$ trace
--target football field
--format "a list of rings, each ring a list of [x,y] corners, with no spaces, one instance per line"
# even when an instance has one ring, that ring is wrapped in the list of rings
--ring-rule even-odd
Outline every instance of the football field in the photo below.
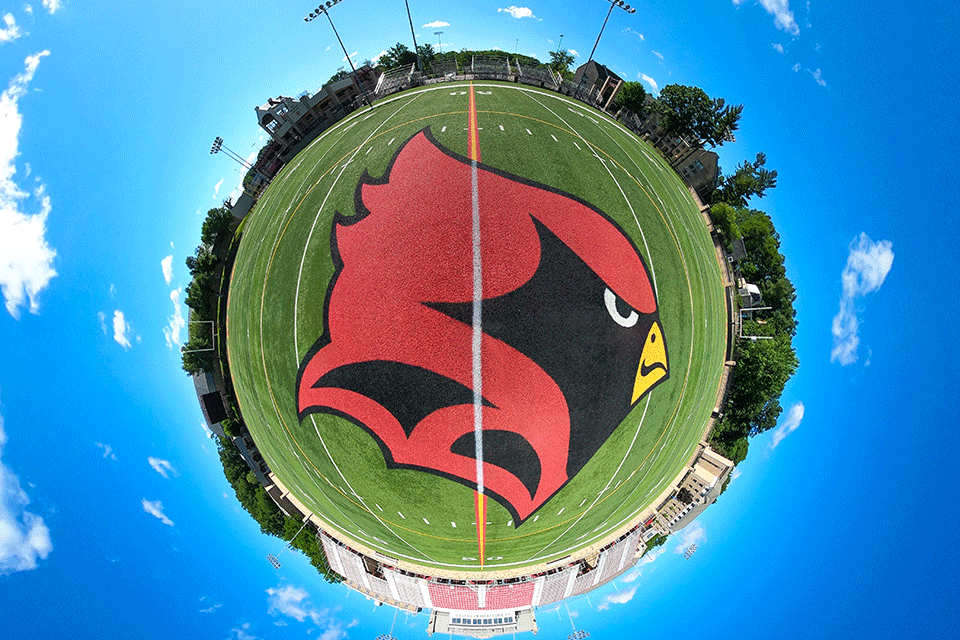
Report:
[[[694,451],[716,399],[724,357],[726,314],[720,272],[709,233],[688,190],[655,150],[608,117],[563,95],[508,83],[445,83],[398,94],[352,114],[317,138],[282,169],[248,217],[231,279],[227,321],[229,363],[243,418],[267,463],[292,493],[323,520],[366,547],[429,568],[469,571],[484,569],[514,571],[563,558],[599,542],[637,517],[676,477]],[[430,350],[448,324],[415,321],[432,299],[419,300],[414,311],[386,299],[399,270],[430,285],[437,259],[409,263],[443,241],[448,213],[442,206],[452,183],[458,173],[403,171],[405,157],[419,144],[461,169],[467,180],[462,203],[470,221],[469,177],[472,172],[474,220],[497,220],[497,197],[506,209],[515,184],[571,202],[601,222],[608,218],[643,260],[656,300],[656,313],[669,361],[669,375],[625,409],[610,433],[547,498],[533,500],[530,513],[495,494],[498,469],[487,465],[491,489],[484,525],[477,527],[477,487],[451,471],[427,472],[413,464],[387,464],[390,437],[333,405],[305,407],[303,399],[322,383],[308,378],[312,359],[339,347],[326,318],[354,318],[355,341],[369,341],[378,363],[404,351],[403,335],[416,335],[416,351]],[[468,421],[481,413],[492,423],[498,411],[507,411],[501,400],[480,398],[478,379],[484,336],[474,335],[473,392],[461,383],[467,400],[457,406]],[[400,224],[407,217],[430,217],[423,228],[437,234],[437,240],[393,235],[362,236],[364,217],[383,225]],[[497,266],[482,259],[474,226],[474,307],[494,308],[477,282],[480,266],[488,279],[497,274]],[[559,358],[557,351],[576,339],[544,333],[550,356],[561,362],[602,362],[602,356],[574,352]],[[404,201],[427,204],[375,211],[370,202],[396,203],[396,199],[374,197],[388,187],[417,192]],[[359,273],[360,300],[342,302],[332,291],[349,286],[345,263]],[[565,442],[564,429],[535,438],[537,448]],[[618,301],[606,303],[612,317],[619,308],[626,326],[638,316]],[[465,371],[470,371],[470,321],[463,323]],[[362,379],[342,383],[367,389],[380,380],[366,369]],[[469,445],[482,461],[488,450],[468,437]],[[549,463],[540,456],[536,477],[547,478]],[[595,389],[593,372],[573,386]],[[525,478],[532,464],[523,463],[512,475]],[[509,244],[511,229],[489,236]],[[605,395],[594,392],[587,402],[606,403]],[[442,314],[429,307],[421,316],[429,320]],[[533,220],[548,219],[548,212],[531,211]],[[450,302],[442,321],[457,315]],[[520,376],[513,387],[536,384]],[[484,185],[504,183],[496,194]],[[403,401],[385,397],[380,405]]]

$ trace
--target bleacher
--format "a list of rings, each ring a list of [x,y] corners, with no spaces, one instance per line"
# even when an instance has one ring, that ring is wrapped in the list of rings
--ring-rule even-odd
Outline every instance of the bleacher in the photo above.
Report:
[[[424,580],[395,571],[392,574],[401,601],[413,604],[419,607],[424,607],[429,606],[424,600],[421,590],[420,583]]]
[[[412,63],[398,68],[384,72],[379,78],[374,91],[377,97],[382,97],[418,85],[419,81],[419,74],[416,73],[416,64]]]
[[[531,582],[502,585],[497,585],[488,587],[485,597],[485,609],[492,610],[526,607],[531,605],[535,587],[535,583]]]
[[[476,590],[468,587],[428,582],[428,588],[430,597],[434,607],[459,610],[479,610],[479,605]]]
[[[571,575],[577,569],[573,568],[569,568],[543,577],[543,586],[538,606],[557,602],[563,599],[564,594]]]

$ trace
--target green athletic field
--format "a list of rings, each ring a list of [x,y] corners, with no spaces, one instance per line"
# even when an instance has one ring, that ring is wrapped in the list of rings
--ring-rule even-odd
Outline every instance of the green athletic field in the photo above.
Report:
[[[267,463],[304,505],[363,545],[425,567],[468,571],[480,569],[472,490],[456,482],[419,471],[387,469],[380,449],[368,433],[345,419],[329,414],[315,414],[298,421],[295,388],[300,361],[323,332],[323,308],[334,267],[329,244],[334,213],[353,215],[355,190],[364,171],[379,178],[402,143],[427,126],[440,144],[457,153],[468,156],[468,84],[441,84],[398,95],[356,112],[320,136],[280,172],[248,218],[231,279],[227,323],[230,366],[243,417]],[[474,83],[482,163],[564,191],[600,209],[616,221],[652,268],[670,363],[670,378],[643,398],[580,473],[517,529],[509,513],[493,499],[488,502],[485,569],[521,572],[524,567],[559,559],[597,542],[639,515],[675,478],[693,452],[715,402],[723,364],[726,316],[720,272],[709,235],[688,190],[655,150],[608,117],[562,95],[504,83]]]

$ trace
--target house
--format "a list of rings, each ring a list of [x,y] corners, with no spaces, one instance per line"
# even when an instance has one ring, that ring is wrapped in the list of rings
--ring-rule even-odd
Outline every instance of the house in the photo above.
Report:
[[[591,60],[576,70],[572,83],[579,88],[580,95],[591,96],[593,103],[603,110],[607,109],[611,106],[616,95],[624,82],[617,74],[593,60]]]

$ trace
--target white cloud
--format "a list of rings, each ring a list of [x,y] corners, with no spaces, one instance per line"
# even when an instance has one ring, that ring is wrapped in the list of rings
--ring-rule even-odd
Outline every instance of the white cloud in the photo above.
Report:
[[[497,12],[507,12],[513,17],[518,19],[525,18],[534,18],[532,10],[526,7],[521,7],[511,6],[507,8],[498,8]]]
[[[773,433],[773,437],[769,446],[772,451],[785,437],[797,429],[800,425],[804,415],[804,406],[802,402],[796,402],[790,409],[785,420]]]
[[[376,62],[382,57],[387,54],[387,50],[383,50],[370,60],[374,63],[378,63]]]
[[[16,23],[16,21],[13,15],[8,13],[3,16],[3,22],[7,26],[0,28],[0,44],[8,42],[12,42],[23,36],[24,34]]]
[[[158,473],[165,478],[169,478],[171,475],[178,476],[178,472],[168,460],[161,459],[150,456],[148,460],[149,465]]]
[[[421,28],[438,28],[447,27],[451,25],[446,22],[437,20],[426,24]]]
[[[666,551],[666,546],[661,545],[661,546],[656,547],[643,555],[637,564],[636,568],[632,571],[624,575],[621,581],[624,583],[630,583],[634,581],[642,575],[642,566],[652,563]]]
[[[107,333],[106,314],[101,311],[97,313],[98,322],[105,336]]]
[[[814,71],[807,69],[819,86],[823,86],[827,85],[826,81],[822,78],[821,69],[818,68]]]
[[[61,8],[61,0],[42,0],[42,5],[51,15]]]
[[[117,456],[113,452],[112,448],[109,444],[105,444],[98,442],[94,444],[103,450],[103,458],[109,458],[115,461],[117,460]]]
[[[172,527],[175,523],[164,514],[162,502],[158,500],[152,502],[142,498],[142,505],[145,512],[154,516],[159,519],[165,524]]]
[[[856,300],[879,289],[892,268],[893,259],[892,242],[886,241],[873,242],[864,232],[850,243],[847,263],[841,274],[842,290],[839,305],[839,311],[832,321],[833,347],[831,354],[831,362],[839,361],[842,366],[855,363],[857,359],[859,321]]]
[[[784,48],[781,44],[777,43],[774,43],[771,45],[774,50],[781,54],[785,52]]]
[[[163,275],[165,282],[169,285],[172,279],[173,274],[172,269],[173,255],[169,255],[162,259],[161,263],[161,267]]]
[[[789,0],[758,0],[760,5],[770,14],[774,16],[774,21],[777,28],[786,32],[795,37],[799,35],[799,28],[795,20],[794,14],[789,8]],[[737,6],[743,4],[746,0],[733,0],[733,4]]]
[[[802,67],[800,63],[796,63],[792,68],[792,71],[797,72],[799,72],[800,71]]]
[[[687,547],[692,544],[702,544],[706,539],[706,533],[701,523],[697,521],[686,526],[679,534],[679,543],[675,549],[675,552],[682,555]]]
[[[128,334],[133,332],[130,324],[125,321],[124,313],[119,310],[115,310],[113,320],[114,340],[126,349],[130,349],[131,345]]]
[[[198,610],[199,613],[213,613],[217,611],[218,609],[222,607],[222,604],[216,604],[204,609]]]
[[[0,460],[0,575],[35,569],[39,560],[46,559],[53,548],[49,530],[41,517],[24,509],[31,502],[20,485],[18,476]],[[0,458],[7,440],[2,416],[0,416]]]
[[[645,41],[645,38],[643,34],[632,29],[628,27],[624,31],[624,33],[630,33],[639,37],[641,41]]]
[[[214,192],[212,198],[216,199],[220,189],[224,181],[224,177],[223,179],[222,177],[218,183],[217,182],[214,188]]]
[[[730,476],[731,481],[736,479],[742,475],[742,472],[739,466],[735,466],[733,470],[731,471]]]
[[[39,295],[56,273],[51,264],[57,252],[45,241],[46,221],[51,209],[51,202],[42,183],[34,189],[33,196],[40,210],[31,214],[23,210],[24,201],[31,196],[14,181],[16,170],[15,161],[18,155],[18,140],[23,118],[18,109],[19,99],[24,96],[42,57],[49,55],[49,50],[25,58],[25,71],[11,79],[6,90],[0,96],[0,255],[5,257],[0,263],[0,285],[7,311],[17,320],[20,316],[20,307],[29,305],[30,313],[39,313]]]
[[[32,5],[28,4],[24,6],[24,10],[27,14],[31,14],[31,16],[33,12],[33,8]]]
[[[654,50],[651,50],[652,53],[662,61],[664,60],[664,55]]]
[[[273,616],[280,614],[302,622],[309,620],[321,630],[320,640],[341,640],[347,636],[343,623],[330,615],[328,609],[317,609],[309,600],[309,595],[306,590],[290,585],[283,585],[276,588],[270,588],[266,590],[268,597],[268,613]]]
[[[238,628],[231,629],[231,640],[259,640],[258,637],[248,633],[250,627],[250,623],[244,623]]]
[[[167,346],[172,349],[174,345],[180,346],[183,344],[181,335],[186,325],[185,317],[183,317],[179,297],[182,290],[178,288],[170,292],[170,298],[174,308],[174,314],[168,318],[168,325],[163,328],[163,332],[165,337]]]
[[[580,57],[580,55],[577,51],[573,49],[570,49],[566,51],[575,58]]]
[[[658,92],[658,86],[656,81],[651,77],[645,74],[640,73],[640,78],[647,83],[648,83],[654,92]]]
[[[608,594],[603,598],[597,608],[602,611],[603,610],[609,609],[611,604],[625,604],[633,599],[638,587],[634,587],[625,591]]]
[[[350,54],[350,58],[354,58],[358,55],[358,51],[356,51]],[[342,58],[341,62],[345,62],[347,61],[347,57],[346,56]]]

